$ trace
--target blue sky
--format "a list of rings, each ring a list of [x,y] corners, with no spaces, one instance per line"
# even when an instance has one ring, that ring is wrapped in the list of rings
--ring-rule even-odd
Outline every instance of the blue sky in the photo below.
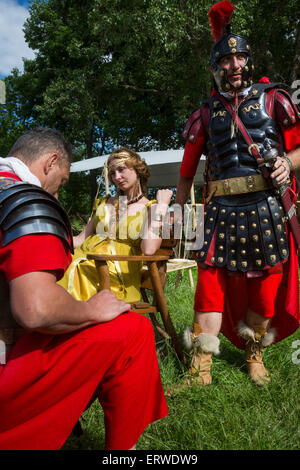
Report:
[[[28,7],[31,1],[25,0],[0,0],[0,79],[8,75],[15,66],[22,71],[23,67],[22,57],[29,58],[27,59],[34,58],[34,53],[28,46],[25,41],[23,31],[22,32],[23,25],[29,14],[28,11]]]

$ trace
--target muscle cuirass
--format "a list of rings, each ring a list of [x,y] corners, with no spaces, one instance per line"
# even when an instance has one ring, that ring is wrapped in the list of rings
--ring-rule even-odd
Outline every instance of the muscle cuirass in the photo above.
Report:
[[[232,118],[220,101],[213,97],[208,100],[210,111],[210,118],[208,128],[208,138],[206,151],[208,174],[209,180],[217,180],[243,176],[248,176],[259,173],[255,157],[248,152],[248,145],[240,132],[234,129]],[[276,150],[279,154],[283,150],[280,132],[277,125],[268,114],[266,108],[266,93],[262,90],[258,92],[256,88],[256,94],[251,93],[247,99],[241,103],[238,109],[238,116],[243,123],[255,144],[259,146],[260,153],[265,159]]]
[[[285,261],[289,254],[289,249],[286,235],[283,209],[274,192],[270,189],[246,194],[227,195],[214,197],[205,209],[205,225],[204,244],[198,255],[200,261],[207,263],[212,241],[214,246],[213,255],[210,261],[214,266],[225,267],[230,271],[260,271]],[[225,180],[236,177],[249,177],[260,173],[255,157],[249,153],[247,144],[241,132],[234,128],[232,117],[217,98],[212,97],[207,100],[209,107],[209,120],[207,129],[208,137],[206,148],[207,162],[206,172],[210,181]],[[258,145],[261,156],[266,159],[275,155],[282,154],[283,150],[282,137],[278,126],[266,111],[266,87],[260,87],[256,86],[238,108],[238,115],[251,137],[254,144]]]

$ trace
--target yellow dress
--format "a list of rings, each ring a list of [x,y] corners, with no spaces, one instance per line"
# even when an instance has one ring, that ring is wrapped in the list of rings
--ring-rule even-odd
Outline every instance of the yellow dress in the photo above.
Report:
[[[58,284],[64,287],[75,299],[86,301],[100,290],[98,276],[94,260],[87,260],[86,256],[91,253],[100,254],[137,255],[142,254],[140,249],[141,239],[140,232],[147,215],[147,208],[156,201],[150,201],[143,210],[132,216],[128,216],[120,221],[117,226],[114,238],[109,238],[111,225],[110,221],[111,217],[106,202],[108,197],[96,199],[93,210],[95,214],[95,222],[94,226],[95,234],[88,237],[83,244],[75,249],[71,264]],[[110,276],[111,291],[120,299],[129,303],[140,301],[140,290],[141,272],[142,264],[139,262],[126,262],[128,261],[114,262],[108,261],[108,265]]]

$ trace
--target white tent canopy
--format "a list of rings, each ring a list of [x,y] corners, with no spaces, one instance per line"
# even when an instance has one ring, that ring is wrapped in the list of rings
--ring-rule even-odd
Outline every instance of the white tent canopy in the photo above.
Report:
[[[177,185],[179,175],[179,171],[183,155],[183,149],[178,150],[156,151],[143,152],[139,152],[139,154],[146,162],[149,167],[150,167],[151,175],[148,181],[148,187],[157,187],[161,188],[166,187],[176,187]],[[72,163],[71,168],[71,172],[87,171],[98,168],[102,169],[109,155],[104,155]],[[203,185],[203,177],[205,157],[202,154],[194,181],[196,185]]]

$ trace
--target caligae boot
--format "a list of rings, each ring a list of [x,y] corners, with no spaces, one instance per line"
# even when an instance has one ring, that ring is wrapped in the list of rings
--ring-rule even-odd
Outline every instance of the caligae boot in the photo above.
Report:
[[[259,386],[263,386],[270,382],[271,379],[268,372],[263,363],[262,357],[263,349],[273,343],[275,336],[275,330],[266,331],[266,329],[259,325],[253,325],[253,327],[249,327],[246,323],[240,321],[238,328],[240,336],[246,341],[245,358],[248,371],[252,382]]]
[[[214,335],[207,333],[203,333],[201,327],[196,323],[194,323],[193,330],[189,329],[185,331],[184,340],[187,349],[193,350],[191,363],[189,373],[193,378],[187,380],[191,383],[197,382],[198,384],[203,386],[211,384],[212,380],[211,374],[212,356],[214,354],[219,354],[219,348],[220,340]]]

